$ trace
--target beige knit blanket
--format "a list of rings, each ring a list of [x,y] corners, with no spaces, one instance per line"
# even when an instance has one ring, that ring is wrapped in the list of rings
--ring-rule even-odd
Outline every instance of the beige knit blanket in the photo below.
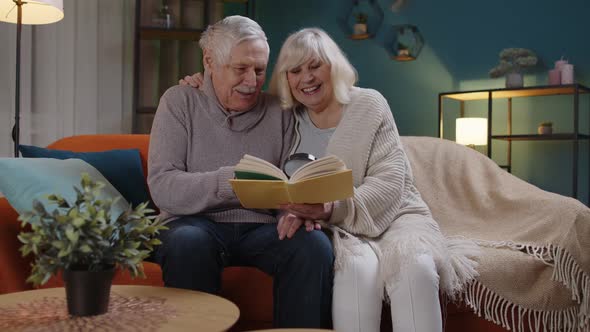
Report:
[[[506,328],[517,331],[590,331],[590,210],[577,200],[548,192],[529,184],[506,172],[483,154],[450,141],[429,137],[402,137],[403,144],[412,166],[417,187],[446,236],[462,236],[476,241],[483,248],[478,271],[480,275],[464,292],[463,299],[477,314]]]

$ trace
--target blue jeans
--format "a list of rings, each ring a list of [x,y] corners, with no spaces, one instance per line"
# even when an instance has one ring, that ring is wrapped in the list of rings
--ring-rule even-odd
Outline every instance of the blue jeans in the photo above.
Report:
[[[246,266],[255,267],[274,277],[273,286],[273,323],[275,327],[288,328],[331,328],[331,313],[334,257],[331,242],[323,232],[315,230],[310,233],[301,227],[291,239],[279,240],[276,224],[244,223],[217,223],[201,217],[186,216],[166,224],[169,229],[160,234],[161,246],[155,247],[154,260],[161,266],[165,285],[171,287],[189,289],[217,294],[221,286],[221,274],[225,266]]]

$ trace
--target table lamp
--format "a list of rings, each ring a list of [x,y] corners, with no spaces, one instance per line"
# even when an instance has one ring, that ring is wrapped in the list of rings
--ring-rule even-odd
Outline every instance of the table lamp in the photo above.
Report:
[[[487,125],[487,118],[473,118],[466,117],[462,118],[456,118],[456,142],[459,144],[466,145],[474,149],[476,145],[487,145],[488,128]]]
[[[0,21],[17,24],[16,65],[15,109],[15,124],[12,131],[12,135],[14,143],[14,155],[18,158],[18,153],[20,130],[20,60],[21,38],[21,32],[22,24],[34,25],[54,23],[60,20],[64,17],[63,8],[63,0],[0,0]]]

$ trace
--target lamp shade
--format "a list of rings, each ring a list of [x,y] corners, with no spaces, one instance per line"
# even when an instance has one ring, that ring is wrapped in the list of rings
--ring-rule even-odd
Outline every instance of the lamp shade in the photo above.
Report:
[[[32,25],[53,23],[59,21],[64,17],[63,6],[63,0],[27,0],[23,2],[22,9],[22,24]],[[18,12],[16,3],[12,0],[0,0],[0,21],[17,24],[17,18]]]
[[[488,128],[487,127],[487,118],[456,118],[456,142],[463,145],[487,145]]]

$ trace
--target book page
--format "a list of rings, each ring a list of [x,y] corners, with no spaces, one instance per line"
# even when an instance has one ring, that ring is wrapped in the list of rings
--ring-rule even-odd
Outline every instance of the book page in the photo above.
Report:
[[[288,180],[285,174],[278,168],[274,165],[262,159],[246,154],[235,167],[234,170],[238,178],[262,179],[266,177],[264,177],[253,175],[256,173],[263,174],[270,177],[286,181]]]
[[[288,185],[289,197],[293,203],[323,203],[345,199],[353,195],[353,188],[352,171],[348,169],[337,171],[327,175],[314,177],[309,179],[304,179]]]
[[[346,169],[344,162],[337,157],[332,155],[329,155],[324,157],[308,163],[304,165],[295,171],[291,177],[288,183],[294,183],[302,180],[325,175]]]

